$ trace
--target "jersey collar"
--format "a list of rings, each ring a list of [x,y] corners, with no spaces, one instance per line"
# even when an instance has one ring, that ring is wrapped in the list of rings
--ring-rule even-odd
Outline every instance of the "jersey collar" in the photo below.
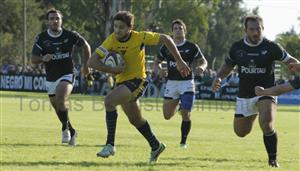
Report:
[[[47,32],[50,37],[56,38],[62,35],[63,31],[63,28],[61,31],[58,35],[53,35],[50,31],[50,29],[47,29]]]
[[[182,46],[186,43],[186,39],[184,39],[184,41],[182,43],[176,44],[177,47]]]
[[[263,37],[257,44],[253,44],[247,41],[247,37],[245,36],[243,40],[245,44],[251,47],[256,47],[260,45],[262,43],[263,39]]]

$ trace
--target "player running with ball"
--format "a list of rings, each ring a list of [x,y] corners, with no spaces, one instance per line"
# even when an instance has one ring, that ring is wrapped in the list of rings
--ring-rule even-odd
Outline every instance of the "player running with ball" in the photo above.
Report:
[[[100,71],[116,74],[116,86],[105,98],[106,121],[107,133],[106,145],[97,154],[98,157],[108,157],[114,154],[116,150],[115,145],[115,136],[118,113],[116,107],[120,105],[128,118],[130,123],[143,135],[148,142],[151,148],[150,163],[156,162],[160,154],[165,150],[166,146],[158,140],[151,130],[150,126],[146,119],[143,118],[137,102],[138,98],[142,95],[147,85],[146,77],[145,58],[145,45],[157,45],[161,42],[166,45],[175,58],[178,68],[181,72],[182,76],[189,76],[190,70],[186,63],[183,61],[174,43],[170,37],[166,35],[152,32],[140,31],[140,32],[132,30],[134,25],[134,18],[133,14],[127,11],[119,11],[113,18],[113,25],[114,31],[96,50],[87,64],[93,68]],[[113,51],[122,54],[125,64],[114,67],[105,66],[101,61],[110,51]]]

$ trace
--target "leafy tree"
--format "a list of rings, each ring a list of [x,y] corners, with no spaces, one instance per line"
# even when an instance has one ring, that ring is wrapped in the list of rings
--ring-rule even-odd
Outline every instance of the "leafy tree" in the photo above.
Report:
[[[24,23],[23,18],[23,6],[22,1],[14,0],[2,0],[0,3],[0,13],[1,17],[0,28],[0,35],[1,39],[0,48],[0,58],[1,64],[4,59],[8,60],[12,63],[18,64],[22,64],[23,48],[23,37],[24,33],[23,26]],[[28,6],[26,11],[27,15],[27,26],[26,24],[27,29],[26,34],[27,34],[26,45],[27,43],[26,49],[26,53],[28,58],[30,57],[32,45],[34,41],[36,35],[39,31],[41,27],[39,20],[36,20],[36,16],[42,16],[42,11],[39,6],[39,4],[34,1],[27,1],[26,5]]]
[[[290,31],[277,35],[275,42],[278,42],[286,51],[294,57],[300,60],[300,51],[299,47],[300,43],[300,34],[297,34],[293,28]],[[287,77],[292,73],[290,72],[289,72],[286,66],[280,63],[282,70],[281,74]]]
[[[208,57],[208,61],[211,67],[215,69],[222,63],[223,63],[225,58],[228,54],[228,52],[232,44],[242,38],[243,34],[243,18],[247,15],[247,11],[240,7],[242,0],[224,0],[217,4],[216,10],[209,18],[209,30],[207,38],[208,45],[206,49],[207,51],[206,53]]]

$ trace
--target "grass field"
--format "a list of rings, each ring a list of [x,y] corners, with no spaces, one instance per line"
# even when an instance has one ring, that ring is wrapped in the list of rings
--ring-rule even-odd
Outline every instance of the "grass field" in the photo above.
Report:
[[[198,101],[192,114],[192,129],[188,141],[188,148],[184,150],[179,148],[181,117],[177,115],[169,121],[164,120],[161,111],[161,101],[156,99],[141,99],[143,114],[160,140],[167,144],[167,149],[161,156],[158,163],[154,165],[149,165],[148,161],[150,150],[147,143],[134,127],[130,125],[124,113],[119,110],[119,114],[116,139],[117,152],[115,156],[105,159],[97,158],[96,154],[105,141],[106,136],[105,119],[105,113],[103,107],[102,97],[92,96],[72,95],[69,103],[70,115],[73,124],[79,132],[78,141],[78,146],[74,148],[66,145],[61,145],[61,133],[60,124],[54,112],[50,110],[46,93],[28,93],[0,91],[1,99],[1,170],[102,170],[116,171],[125,170],[145,170],[150,171],[157,170],[162,171],[173,170],[213,170],[269,170],[267,163],[267,158],[262,139],[262,135],[257,120],[251,134],[244,138],[239,138],[233,133],[232,124],[234,109],[234,102]],[[279,105],[276,122],[279,139],[279,162],[281,166],[280,170],[294,171],[299,170],[299,106],[283,106]]]

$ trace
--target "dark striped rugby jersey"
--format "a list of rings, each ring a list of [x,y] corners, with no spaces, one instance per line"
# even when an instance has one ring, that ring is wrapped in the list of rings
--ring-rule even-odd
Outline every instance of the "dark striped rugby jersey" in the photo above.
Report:
[[[72,74],[74,71],[74,67],[72,57],[72,52],[75,45],[79,46],[83,46],[85,41],[83,37],[78,33],[74,31],[69,31],[65,29],[58,35],[52,35],[48,30],[41,33],[36,37],[36,40],[33,46],[32,53],[33,54],[41,57],[47,54],[53,54],[53,58],[49,62],[45,62],[46,74],[46,81],[55,81],[64,75],[68,74]]]
[[[245,38],[241,40],[234,43],[231,48],[229,52],[229,56],[225,59],[225,63],[231,66],[238,65],[238,72],[240,81],[239,84],[239,90],[238,97],[245,98],[250,98],[256,96],[254,90],[254,86],[260,86],[266,88],[271,87],[275,85],[274,73],[275,63],[276,60],[281,61],[287,60],[290,56],[282,47],[275,43],[265,38],[261,42],[256,45],[253,45],[247,42]]]
[[[192,72],[189,76],[185,77],[182,77],[179,71],[177,70],[176,66],[176,61],[165,45],[162,45],[157,56],[159,60],[164,61],[162,60],[166,60],[167,61],[168,75],[167,79],[170,80],[188,80],[193,79],[193,75]],[[193,43],[189,41],[185,40],[182,44],[176,45],[177,48],[184,61],[190,66],[194,60],[200,58],[204,58],[204,57],[200,49],[197,44]]]

